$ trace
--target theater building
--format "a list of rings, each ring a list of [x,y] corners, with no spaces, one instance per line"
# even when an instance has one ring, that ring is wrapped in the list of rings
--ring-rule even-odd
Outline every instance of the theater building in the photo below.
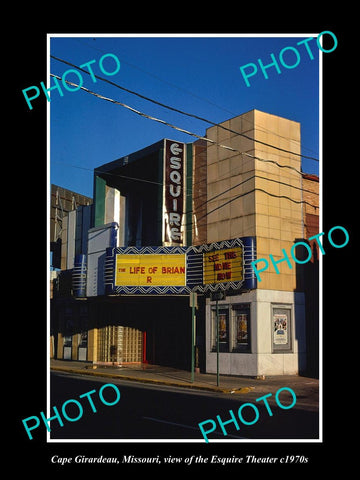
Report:
[[[63,271],[57,281],[52,308],[52,322],[57,340],[57,358],[68,358],[102,364],[152,363],[186,369],[195,368],[211,373],[216,373],[218,358],[220,374],[261,376],[304,373],[309,363],[317,363],[308,350],[313,347],[306,332],[311,317],[310,331],[314,332],[317,320],[316,302],[306,298],[319,292],[306,290],[303,264],[293,262],[290,268],[283,251],[289,254],[294,243],[307,239],[308,230],[316,230],[319,213],[317,177],[304,175],[301,170],[300,123],[256,110],[253,110],[208,129],[205,139],[188,144],[166,138],[139,151],[98,167],[94,172],[94,204],[91,208],[91,226],[79,233],[80,226],[71,237],[64,235],[63,244],[75,243],[73,267]],[[274,262],[257,277],[250,263],[271,256]],[[64,299],[70,297],[75,314],[71,313]],[[312,268],[318,267],[312,258]]]

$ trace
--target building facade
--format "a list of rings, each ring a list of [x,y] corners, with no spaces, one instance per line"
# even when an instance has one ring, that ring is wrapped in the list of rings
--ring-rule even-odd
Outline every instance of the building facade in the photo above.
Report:
[[[316,254],[311,261],[311,269],[303,263],[285,261],[284,252],[289,254],[294,244],[318,233],[319,203],[318,177],[302,174],[301,167],[300,123],[256,110],[253,110],[206,130],[206,139],[187,144],[174,140],[164,139],[139,151],[99,167],[94,172],[94,205],[77,209],[70,213],[68,222],[75,225],[75,230],[64,232],[62,247],[67,252],[66,265],[58,279],[52,304],[54,334],[57,338],[56,356],[101,364],[152,363],[189,369],[195,356],[195,367],[207,372],[224,374],[253,376],[295,374],[317,369],[315,335],[318,325],[316,271],[317,267]],[[258,277],[250,264],[257,259],[269,259],[270,254],[273,261]],[[84,220],[91,212],[91,222]],[[311,277],[312,291],[308,286]]]
[[[304,238],[301,197],[302,185],[300,146],[300,125],[292,121],[254,110],[208,130],[206,135],[217,142],[235,148],[235,152],[211,144],[207,150],[208,182],[208,196],[216,198],[208,203],[207,237],[211,241],[219,241],[223,236],[232,237],[251,235],[256,236],[257,258],[268,258],[271,253],[276,261],[283,257],[283,249],[289,253],[295,240]],[[284,261],[278,264],[279,274],[271,267],[262,273],[255,290],[230,297],[222,303],[225,325],[226,349],[221,358],[222,372],[230,374],[245,370],[249,375],[293,374],[305,369],[305,341],[304,294],[296,289],[296,268],[290,269]],[[215,321],[214,310],[209,299],[207,305],[207,371],[215,371],[214,339],[211,334]],[[238,355],[235,343],[240,323],[245,321],[248,334],[247,351]],[[282,337],[277,335],[278,330],[283,332]],[[245,135],[232,134],[232,130]],[[227,205],[217,209],[227,200]],[[246,309],[246,313],[238,314]]]
[[[63,229],[67,228],[68,214],[81,206],[87,206],[92,204],[92,198],[80,194],[58,186],[56,185],[51,185],[50,194],[50,216],[49,229],[50,241],[51,263],[51,267],[54,269],[62,269],[66,268],[61,261],[61,248],[63,233]],[[70,257],[74,255],[69,255]]]
[[[85,232],[92,222],[92,198],[80,194],[52,184],[50,190],[50,219],[49,223],[50,257],[50,289],[49,296],[51,309],[50,320],[50,357],[57,356],[59,338],[61,345],[71,345],[61,351],[61,358],[69,358],[84,359],[84,350],[80,348],[80,353],[70,351],[76,350],[77,336],[72,342],[72,335],[65,335],[76,317],[76,322],[83,325],[86,308],[84,304],[80,309],[69,288],[65,288],[69,283],[70,275],[74,266],[75,253],[86,250],[86,243],[80,242],[80,238],[85,238],[81,231]],[[60,274],[62,279],[61,288],[59,288]],[[57,335],[60,329],[64,335]],[[74,240],[68,243],[68,238]],[[81,335],[86,337],[86,332]],[[61,328],[58,326],[61,321]]]

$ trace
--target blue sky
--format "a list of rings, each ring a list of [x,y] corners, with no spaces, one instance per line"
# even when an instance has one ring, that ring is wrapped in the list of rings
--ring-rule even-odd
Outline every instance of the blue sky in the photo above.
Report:
[[[311,60],[304,47],[295,44],[310,35],[267,37],[204,37],[199,34],[189,37],[165,37],[75,36],[50,38],[50,54],[77,65],[96,60],[93,66],[94,73],[119,85],[165,104],[218,123],[253,109],[257,109],[301,122],[302,154],[319,159],[319,51],[314,38],[309,45],[315,58]],[[60,96],[57,91],[52,91],[50,106],[50,182],[84,195],[93,197],[93,169],[165,138],[188,142],[193,142],[195,138],[149,119],[141,117],[123,107],[109,103],[83,91],[69,92],[64,89],[64,97]],[[163,108],[99,80],[95,84],[89,75],[83,74],[84,87],[199,135],[204,135],[210,124]],[[274,67],[268,69],[268,80],[260,71],[250,79],[250,87],[246,86],[239,67],[249,63],[256,63],[259,58],[266,64],[271,62],[271,52],[279,60],[279,53],[284,47],[296,47],[301,56],[298,66],[287,70],[280,64],[282,73],[278,74]],[[120,71],[112,76],[106,76],[99,68],[100,57],[111,52],[121,61]],[[71,67],[51,58],[50,72],[61,77]],[[302,169],[309,173],[319,173],[319,162],[303,158]],[[290,65],[296,61],[292,51],[288,51],[283,60]],[[110,72],[116,66],[108,58],[106,66]],[[78,83],[78,77],[70,73],[66,79]],[[52,78],[49,85],[55,84]]]

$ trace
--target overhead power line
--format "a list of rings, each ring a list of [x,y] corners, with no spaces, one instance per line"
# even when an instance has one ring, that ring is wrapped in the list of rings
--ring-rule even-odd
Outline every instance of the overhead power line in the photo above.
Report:
[[[198,95],[193,92],[160,77],[152,72],[150,72],[139,66],[129,62],[122,59],[121,62],[146,74],[167,85],[195,98],[207,103],[212,106],[231,114],[235,118],[238,114],[228,109],[223,107],[208,99]],[[258,126],[258,130],[264,133],[270,133],[278,137],[287,139],[287,137],[281,135],[273,130]],[[77,38],[72,39],[90,48],[103,53],[108,53],[103,49],[99,48],[82,41]],[[309,152],[316,153],[314,150],[308,148],[302,144],[302,148],[308,150]]]
[[[249,191],[238,195],[228,200],[205,214],[201,217],[196,220],[199,221],[203,218],[209,215],[219,209],[230,203],[231,203],[239,198],[254,192],[259,191],[276,198],[283,198],[288,200],[294,203],[299,204],[303,203],[313,207],[316,209],[320,208],[306,201],[302,200],[297,201],[287,196],[283,195],[277,195],[269,192],[263,189],[257,187]]]
[[[295,200],[288,196],[284,195],[277,195],[260,188],[255,188],[247,192],[237,195],[229,200],[227,200],[212,210],[206,213],[200,217],[192,220],[190,224],[186,224],[186,226],[192,225],[196,222],[198,222],[212,213],[216,211],[241,197],[245,196],[256,191],[259,191],[276,198],[283,198],[297,204],[306,204],[318,210],[319,206],[311,204],[311,203],[304,200]],[[271,179],[257,175],[252,175],[252,176],[214,196],[208,199],[196,207],[198,210],[233,189],[238,187],[255,178],[259,178],[284,185],[299,190],[317,195],[319,194],[310,190],[300,188],[287,183]],[[154,184],[159,186],[163,186],[163,183],[151,181],[144,179],[117,174],[106,172],[99,172],[104,174],[134,181],[144,182]],[[72,167],[92,171],[92,169],[88,169],[84,167],[74,166],[76,165],[69,165]],[[194,214],[194,209],[190,210],[186,210],[183,214],[186,215],[190,213]],[[249,173],[248,171],[243,173]]]
[[[198,209],[210,202],[236,188],[240,186],[251,179],[258,178],[275,183],[282,185],[308,193],[319,196],[317,192],[292,185],[288,183],[277,180],[272,179],[259,175],[254,174],[250,177],[219,193],[205,201],[203,204],[198,205]],[[99,169],[93,169],[76,165],[74,165],[62,162],[54,162],[57,163],[79,169],[101,174],[102,175],[113,177],[118,177],[127,180],[136,181],[151,184],[162,187],[169,184],[161,182],[145,179],[138,177],[129,176],[111,172],[104,172]],[[242,172],[241,175],[244,175],[248,173],[252,172],[252,170],[246,172]],[[190,211],[186,213],[192,213]]]
[[[158,101],[122,86],[119,85],[107,79],[94,74],[95,79],[96,78],[131,94],[138,96],[138,97],[162,107],[189,117],[197,119],[207,123],[214,126],[217,126],[222,129],[234,134],[239,135],[249,140],[263,145],[286,153],[316,161],[320,161],[317,158],[309,156],[278,147],[256,139],[242,133],[235,131],[220,124],[204,118],[197,115],[186,112]],[[54,56],[49,55],[54,59],[68,65],[73,67],[89,75],[90,73],[83,69],[72,63]]]
[[[283,165],[274,160],[263,159],[261,158],[239,150],[229,146],[221,144],[213,140],[203,136],[194,133],[169,123],[163,120],[144,113],[122,102],[117,101],[113,99],[94,92],[87,88],[74,83],[67,80],[65,82],[82,90],[96,97],[109,102],[123,107],[143,117],[157,122],[165,125],[176,130],[181,132],[212,144],[226,149],[249,157],[261,161],[275,164],[281,168],[286,168],[294,171],[301,175],[303,175],[301,171],[292,166],[287,165]],[[52,74],[49,75],[62,81],[62,77]]]
[[[268,162],[273,163],[282,168],[288,168],[294,170],[302,176],[302,172],[293,167],[285,165],[282,165],[275,161],[260,158],[225,145],[220,144],[215,141],[188,131],[162,120],[139,111],[125,104],[92,91],[82,86],[80,86],[72,82],[64,80],[69,84],[85,91],[99,98],[124,107],[141,116],[158,122],[187,134],[206,141],[218,146],[264,162]],[[298,204],[307,204],[317,209],[318,207],[304,200],[295,200],[290,197],[283,195],[276,195],[259,188],[255,188],[247,192],[243,193],[234,197],[218,206],[201,217],[197,219],[197,222],[215,211],[236,200],[237,199],[256,191],[260,191],[270,196],[277,198],[283,198]],[[62,81],[62,78],[51,73],[50,75]],[[249,178],[236,186],[238,186],[251,179]],[[212,201],[212,199],[208,199],[205,203]],[[268,180],[272,181],[265,177],[259,177]],[[190,211],[183,213],[192,213],[191,209]],[[230,190],[236,187],[235,186],[228,189]],[[136,180],[136,177],[131,179]]]

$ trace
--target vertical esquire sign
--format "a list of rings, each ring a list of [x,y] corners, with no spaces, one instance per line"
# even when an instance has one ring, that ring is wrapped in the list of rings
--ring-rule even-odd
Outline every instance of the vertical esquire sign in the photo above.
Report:
[[[185,144],[165,139],[164,152],[164,208],[163,212],[164,224],[163,239],[166,245],[179,245],[183,243],[183,226],[184,200],[185,172],[184,164],[185,162]]]

